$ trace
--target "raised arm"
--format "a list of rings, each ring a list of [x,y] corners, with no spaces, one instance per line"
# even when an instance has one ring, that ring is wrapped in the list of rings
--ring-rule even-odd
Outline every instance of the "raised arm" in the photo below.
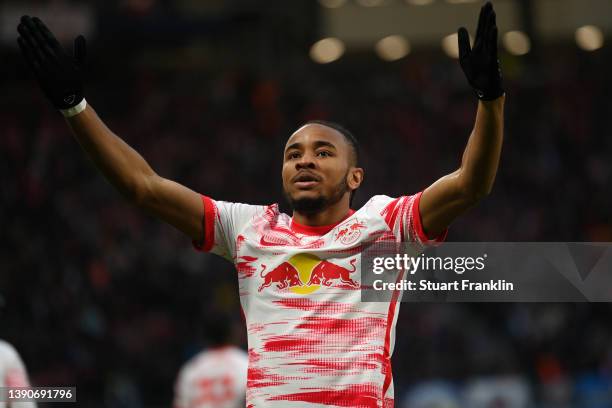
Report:
[[[85,53],[85,40],[80,36],[75,42],[75,53],[74,57],[65,52],[52,34],[39,19],[23,16],[18,27],[19,34],[18,43],[26,60],[36,77],[43,91],[56,108],[60,110],[71,128],[76,139],[89,158],[105,177],[129,202],[156,217],[172,225],[195,240],[201,241],[203,237],[203,219],[204,213],[201,198],[199,194],[177,183],[159,176],[151,168],[144,158],[110,130],[106,126],[84,99],[81,75],[81,68]]]
[[[465,28],[459,29],[460,64],[479,101],[475,124],[463,154],[460,168],[454,172],[443,177],[424,190],[419,205],[423,228],[430,239],[436,237],[447,228],[454,219],[476,204],[491,191],[498,167],[503,137],[503,112],[505,97],[502,86],[501,72],[497,56],[497,37],[496,16],[491,3],[487,2],[481,9],[474,47],[470,47],[469,36]]]
[[[201,198],[199,194],[180,184],[157,175],[141,155],[106,127],[91,106],[87,106],[81,113],[66,119],[80,145],[94,164],[103,174],[108,181],[132,204],[152,215],[174,226],[195,240],[200,240],[203,236],[203,207]]]

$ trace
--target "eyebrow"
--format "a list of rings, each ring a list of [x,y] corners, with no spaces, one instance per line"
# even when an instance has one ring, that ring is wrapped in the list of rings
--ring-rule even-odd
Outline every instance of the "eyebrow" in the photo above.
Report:
[[[321,140],[319,140],[314,142],[314,144],[315,148],[324,147],[329,147],[335,149],[336,149],[336,146],[332,143],[327,141]],[[286,152],[292,149],[298,149],[302,148],[302,144],[298,142],[288,145],[284,152]]]

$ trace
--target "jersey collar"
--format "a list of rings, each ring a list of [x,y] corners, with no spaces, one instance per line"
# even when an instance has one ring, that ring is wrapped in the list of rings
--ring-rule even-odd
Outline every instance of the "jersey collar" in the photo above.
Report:
[[[335,224],[320,226],[309,226],[297,223],[292,216],[290,227],[292,231],[303,234],[308,235],[314,235],[321,236],[326,234],[342,222],[348,218],[355,213],[356,210],[350,209],[346,216],[341,220]]]

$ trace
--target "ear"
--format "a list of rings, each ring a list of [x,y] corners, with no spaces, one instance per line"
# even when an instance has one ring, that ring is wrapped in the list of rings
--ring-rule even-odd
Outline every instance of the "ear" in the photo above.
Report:
[[[360,187],[363,181],[364,177],[364,172],[363,168],[354,167],[349,170],[349,171],[347,175],[347,184],[350,190],[355,190]]]

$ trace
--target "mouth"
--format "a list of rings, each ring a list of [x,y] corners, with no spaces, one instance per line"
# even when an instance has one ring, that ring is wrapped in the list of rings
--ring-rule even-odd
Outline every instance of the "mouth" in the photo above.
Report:
[[[294,185],[299,189],[309,189],[315,186],[320,183],[320,177],[317,176],[311,173],[301,173],[296,176],[293,180]]]
[[[294,185],[299,189],[310,189],[317,185],[319,183],[316,181],[305,181],[301,182],[295,182]]]

